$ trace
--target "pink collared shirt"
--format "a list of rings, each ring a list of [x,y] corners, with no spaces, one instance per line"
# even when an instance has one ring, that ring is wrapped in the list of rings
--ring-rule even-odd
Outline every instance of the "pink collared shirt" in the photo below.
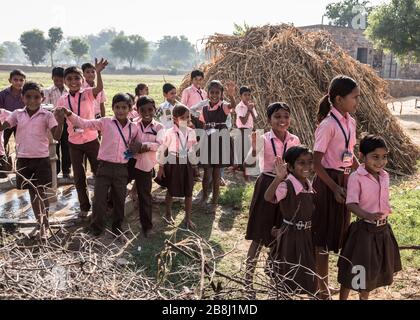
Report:
[[[73,113],[78,114],[78,102],[80,95],[82,95],[81,100],[80,117],[87,120],[91,120],[95,119],[95,115],[94,108],[95,98],[92,89],[88,88],[89,89],[82,89],[76,93],[74,97],[68,93],[65,94],[58,100],[57,105],[72,110]],[[98,133],[96,129],[84,129],[84,132],[76,132],[72,123],[68,121],[69,142],[73,144],[84,144],[90,142],[98,138]],[[68,102],[68,101],[69,95],[70,97],[71,109]]]
[[[178,153],[185,147],[189,153],[197,141],[195,130],[188,127],[186,129],[186,134],[184,135],[182,131],[178,127],[176,124],[172,128],[165,131],[165,135],[163,141],[162,146],[158,152],[163,152],[167,150],[171,154]]]
[[[209,105],[204,107],[200,114],[199,119],[201,122],[205,123],[204,114],[204,109],[206,109],[211,112],[212,112],[216,111],[223,103],[223,110],[226,115],[228,115],[231,113],[231,109],[229,107],[229,103],[227,103],[224,101],[220,101],[212,107]]]
[[[297,195],[301,193],[314,193],[311,182],[307,179],[307,183],[308,189],[305,189],[303,185],[293,174],[289,174],[286,179],[287,180],[291,181],[292,184],[296,195]],[[279,185],[276,190],[275,196],[276,200],[275,198],[276,203],[277,203],[286,198],[288,190],[286,181],[282,181]]]
[[[52,112],[40,108],[31,118],[25,108],[16,110],[11,114],[10,114],[6,120],[12,128],[16,126],[16,142],[17,158],[44,158],[49,157],[49,144],[50,130],[58,125],[58,124]]]
[[[261,172],[272,173],[274,172],[274,167],[276,156],[283,158],[284,152],[291,148],[291,147],[300,145],[300,141],[298,137],[294,135],[287,131],[284,143],[276,136],[272,130],[260,136],[257,140],[257,156],[259,161],[259,165]],[[272,140],[274,143],[274,149],[273,147]],[[252,150],[249,151],[252,152]]]
[[[208,98],[207,92],[203,89],[199,89],[193,85],[191,85],[191,86],[183,90],[182,94],[181,103],[189,108]]]
[[[389,201],[389,174],[383,170],[379,173],[379,181],[374,177],[365,169],[365,165],[361,164],[355,172],[351,174],[348,181],[346,204],[354,203],[358,204],[360,208],[369,213],[377,213],[379,212],[384,213],[382,219],[386,218],[392,211]]]
[[[117,127],[118,126],[121,130],[128,145],[137,138],[138,133],[138,129],[136,125],[129,120],[123,128],[115,117],[105,117],[98,119],[90,120],[86,120],[73,114],[68,118],[69,122],[81,128],[98,130],[102,132],[102,138],[98,156],[98,160],[114,163],[124,164],[128,162],[123,153],[128,149]]]
[[[0,124],[4,122],[11,113],[10,111],[4,109],[0,109]],[[4,156],[5,155],[4,142],[4,131],[1,131],[0,134],[0,156]]]
[[[247,121],[244,125],[239,117],[245,117],[248,112],[248,108],[242,100],[235,108],[235,112],[237,116],[236,120],[236,124],[237,128],[247,128],[252,129],[254,125],[254,120],[251,114],[249,116]],[[256,118],[257,117],[257,113],[255,107],[254,109],[253,107],[252,112]]]
[[[141,143],[152,143],[153,145],[152,150],[148,152],[139,154],[138,153],[135,157],[137,161],[136,162],[135,168],[144,172],[150,172],[154,167],[157,163],[157,149],[162,143],[165,130],[162,124],[154,120],[145,128],[140,118],[136,124],[138,128],[138,132],[137,141]]]
[[[95,116],[96,115],[101,113],[100,103],[105,103],[107,101],[105,92],[103,89],[97,96],[95,100],[95,104],[94,108],[95,112]],[[82,85],[83,90],[84,89],[88,88],[92,88],[85,80]]]
[[[345,145],[345,140],[344,135],[338,124],[331,114],[335,115],[342,125],[346,133],[347,137],[350,129],[350,137],[348,151],[353,153],[356,142],[356,121],[347,113],[345,117],[335,108],[333,106],[329,115],[320,123],[315,132],[315,138],[314,151],[324,153],[321,163],[324,168],[335,169],[339,169],[343,167],[349,167],[352,165],[345,165],[342,160],[343,153],[347,151]]]

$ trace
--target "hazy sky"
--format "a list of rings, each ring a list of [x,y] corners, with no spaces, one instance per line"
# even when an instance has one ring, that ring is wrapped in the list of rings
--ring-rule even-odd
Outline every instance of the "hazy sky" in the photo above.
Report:
[[[179,0],[172,1],[162,0],[139,1],[135,0],[104,0],[100,1],[76,0],[40,0],[34,1],[18,0],[12,1],[8,0],[1,3],[0,34],[0,42],[7,41],[17,41],[23,31],[37,28],[46,32],[50,27],[60,26],[66,36],[79,36],[97,32],[105,28],[114,27],[117,31],[122,30],[127,34],[139,34],[150,41],[157,41],[164,35],[186,35],[192,43],[214,33],[231,33],[233,29],[233,22],[240,23],[244,21],[251,25],[276,24],[284,22],[293,23],[297,26],[320,24],[327,4],[338,0],[209,0],[205,1]],[[384,0],[371,0],[372,4],[376,5],[388,1]]]

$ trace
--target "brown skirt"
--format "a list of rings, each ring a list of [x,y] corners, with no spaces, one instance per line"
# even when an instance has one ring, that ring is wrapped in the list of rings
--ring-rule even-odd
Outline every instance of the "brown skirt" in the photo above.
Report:
[[[402,270],[400,255],[397,242],[395,238],[390,224],[378,227],[360,220],[351,224],[348,235],[341,253],[341,256],[338,261],[338,282],[346,288],[358,291],[361,290],[371,291],[379,287],[390,285],[393,281],[393,274]],[[355,268],[355,273],[351,270],[357,266],[364,267],[366,277],[365,279],[366,287],[362,286],[363,282],[357,281],[356,277],[363,274]]]
[[[192,197],[194,184],[194,169],[190,163],[184,164],[173,164],[166,163],[164,166],[164,171],[165,177],[161,179],[156,178],[155,182],[164,187],[168,189],[168,193],[173,197]]]
[[[271,234],[272,226],[279,226],[278,223],[281,219],[278,205],[265,201],[264,194],[267,189],[274,179],[275,178],[264,174],[261,174],[256,182],[249,212],[249,217],[245,239],[259,242],[268,247],[274,240]]]
[[[278,284],[280,281],[282,286],[286,286],[287,290],[295,292],[300,291],[304,293],[314,294],[317,290],[317,279],[315,276],[315,254],[312,239],[312,234],[310,229],[306,230],[298,230],[284,224],[279,231],[281,233],[275,242],[271,250],[267,263],[266,271]]]
[[[314,196],[314,200],[315,208],[312,221],[312,226],[314,245],[323,248],[327,251],[331,251],[338,253],[341,248],[350,224],[350,213],[345,204],[341,204],[336,201],[334,194],[324,182],[319,177],[315,177],[313,187],[316,192]],[[325,169],[329,176],[340,186],[344,188],[347,188],[348,175],[345,175],[341,172],[329,169]]]

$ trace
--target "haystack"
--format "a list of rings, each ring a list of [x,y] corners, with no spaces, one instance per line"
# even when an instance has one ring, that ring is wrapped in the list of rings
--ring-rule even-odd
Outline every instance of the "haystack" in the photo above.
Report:
[[[216,79],[226,82],[232,80],[239,85],[249,85],[253,90],[253,95],[260,115],[265,115],[265,110],[269,103],[277,101],[284,101],[292,107],[293,121],[291,131],[298,135],[305,144],[313,146],[318,100],[327,93],[329,81],[338,74],[344,74],[357,80],[361,90],[361,99],[356,115],[358,126],[358,137],[363,132],[379,134],[385,138],[390,149],[390,161],[388,168],[398,174],[412,174],[415,170],[416,161],[420,154],[419,148],[412,142],[399,125],[386,106],[385,100],[388,96],[388,87],[386,82],[378,76],[372,68],[355,60],[345,52],[333,41],[328,33],[322,32],[303,33],[293,26],[288,25],[268,26],[252,28],[242,36],[225,35],[217,34],[209,38],[206,47],[212,58],[211,62],[203,66],[206,82]],[[257,128],[268,128],[266,117],[260,116],[257,123]],[[189,85],[190,79],[188,74],[180,86],[181,91]]]

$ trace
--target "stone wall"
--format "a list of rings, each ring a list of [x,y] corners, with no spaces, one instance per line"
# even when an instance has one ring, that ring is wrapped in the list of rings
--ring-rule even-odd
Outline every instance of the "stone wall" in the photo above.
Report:
[[[420,97],[420,80],[395,79],[386,79],[387,83],[388,83],[391,96],[395,98],[407,97],[412,96],[416,96]]]

